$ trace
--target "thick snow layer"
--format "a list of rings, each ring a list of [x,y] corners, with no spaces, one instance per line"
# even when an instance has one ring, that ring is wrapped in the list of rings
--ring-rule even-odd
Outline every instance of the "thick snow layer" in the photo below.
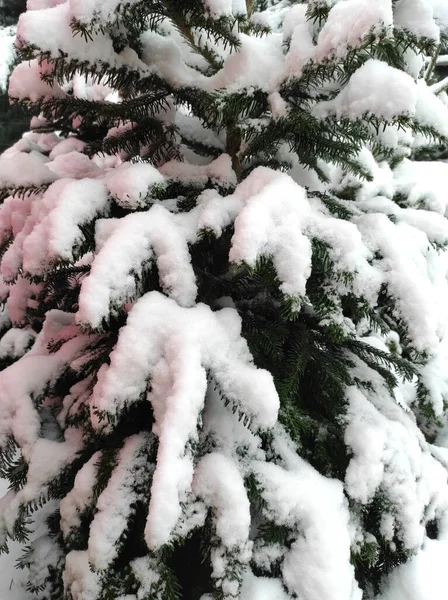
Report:
[[[132,515],[136,501],[146,497],[148,490],[144,490],[143,495],[135,491],[136,482],[140,484],[149,468],[147,451],[150,437],[146,434],[138,434],[126,439],[123,447],[120,451],[117,458],[117,464],[105,488],[98,498],[95,515],[90,527],[88,550],[89,561],[96,570],[103,570],[109,568],[116,557],[119,549],[119,541],[127,527],[128,521]]]
[[[55,175],[51,172],[46,164],[47,160],[43,155],[34,151],[28,153],[20,152],[10,158],[4,157],[0,157],[0,186],[17,186],[33,185],[37,186],[54,181]]]
[[[209,13],[212,18],[218,18],[223,16],[240,15],[244,15],[247,13],[247,9],[245,0],[203,0],[207,13]]]
[[[403,71],[390,67],[387,63],[374,59],[369,59],[353,74],[348,83],[334,99],[317,104],[313,110],[315,115],[319,117],[325,117],[331,114],[339,117],[347,117],[351,119],[361,119],[367,115],[374,115],[387,121],[391,121],[400,115],[412,117],[420,124],[431,127],[444,137],[448,137],[448,108],[433,92],[422,79],[415,83],[412,77]],[[388,94],[383,93],[384,88],[388,90]]]
[[[245,207],[235,220],[235,229],[230,256],[230,260],[237,263],[241,261],[254,265],[260,256],[260,249],[264,248],[275,257],[274,262],[280,279],[284,282],[282,287],[285,294],[296,296],[305,294],[305,281],[309,273],[310,247],[309,240],[298,233],[303,227],[300,221],[307,215],[307,205],[304,191],[298,187],[287,177],[276,177],[270,180],[269,173],[265,172],[267,176],[266,185],[257,191],[250,189]],[[262,173],[260,170],[257,174],[260,182]],[[244,195],[243,185],[238,190]],[[246,179],[248,185],[253,184]]]
[[[31,454],[32,448],[38,437],[40,429],[40,422],[29,395],[32,390],[42,389],[46,384],[60,364],[57,358],[44,361],[40,356],[28,356],[24,360],[28,367],[27,371],[30,377],[33,376],[33,381],[25,380],[20,376],[24,363],[16,363],[1,373],[2,392],[1,413],[1,440],[4,444],[8,435],[12,432],[20,442],[26,454]]]
[[[165,181],[164,177],[156,168],[149,164],[145,163],[135,163],[137,164],[124,163],[124,164],[110,171],[106,174],[105,181],[110,192],[120,206],[127,208],[134,209],[138,207],[145,206],[148,193],[151,187],[157,185],[163,185]]]
[[[11,492],[0,501],[1,507],[0,528],[3,539],[6,533],[11,536],[21,507],[25,504],[38,500],[47,490],[49,483],[64,469],[70,464],[81,447],[80,436],[70,430],[66,435],[66,441],[57,441],[50,439],[36,439],[32,446],[31,457],[27,451],[25,457],[29,465],[26,484],[18,493]]]
[[[315,56],[315,47],[313,41],[313,33],[312,28],[306,17],[307,6],[304,4],[297,4],[290,9],[286,15],[283,25],[283,34],[285,38],[290,38],[290,46],[288,54],[286,56],[286,66],[288,75],[299,77],[302,69],[305,64]]]
[[[225,15],[232,15],[232,0],[203,0],[205,8],[212,18],[218,18]]]
[[[253,267],[263,254],[272,255],[285,294],[298,297],[305,294],[305,285],[311,269],[311,247],[309,239],[299,232],[305,228],[310,209],[304,189],[300,187],[289,177],[265,168],[258,168],[240,184],[233,195],[222,198],[215,193],[204,197],[198,228],[211,230],[218,235],[234,220],[235,232],[229,257],[232,262],[245,262]]]
[[[241,45],[238,51],[227,58],[222,69],[214,76],[209,79],[204,87],[211,89],[225,88],[227,92],[237,91],[243,89],[258,88],[268,92],[276,90],[284,77],[284,61],[281,45],[283,37],[279,34],[274,34],[261,38],[252,37],[240,34]]]
[[[34,304],[35,307],[35,299],[41,288],[41,284],[33,284],[19,275],[14,283],[8,285],[8,291],[6,303],[9,317],[10,317],[12,323],[17,326],[22,326],[26,325],[25,315],[27,308]]]
[[[43,412],[38,413],[32,398],[38,397],[59,374],[64,365],[83,351],[87,341],[83,336],[62,343],[60,350],[50,356],[48,352],[49,340],[58,340],[58,335],[73,327],[73,316],[56,310],[48,312],[45,323],[32,348],[22,359],[0,373],[0,443],[5,444],[10,436],[14,436],[21,448],[23,456],[29,465],[26,484],[17,492],[11,492],[1,500],[0,521],[0,534],[3,539],[5,534],[12,531],[21,505],[37,499],[44,493],[49,482],[72,461],[81,444],[79,431],[67,429],[63,441],[56,435],[41,436],[44,427],[54,429],[50,419],[47,427],[42,422]]]
[[[406,204],[412,207],[421,208],[419,207],[447,216],[448,199],[446,192],[446,183],[448,175],[448,164],[441,161],[426,162],[424,161],[419,162],[406,160],[401,161],[394,171],[394,183],[396,191],[404,197]]]
[[[432,127],[439,133],[446,138],[448,137],[448,106],[442,102],[440,98],[434,94],[432,90],[427,85],[425,81],[421,79],[417,82],[418,98],[415,113],[415,118],[420,124]]]
[[[49,157],[51,161],[62,155],[73,152],[82,152],[86,145],[86,143],[80,140],[74,136],[70,136],[66,138],[61,140],[58,144],[54,146],[50,153]]]
[[[21,100],[28,98],[34,102],[41,99],[46,100],[53,98],[63,98],[66,94],[58,84],[51,86],[41,79],[42,69],[36,58],[27,62],[23,62],[16,66],[11,75],[9,81],[8,93],[11,98]]]
[[[280,580],[278,579],[263,577],[257,577],[250,573],[244,579],[240,595],[240,600],[290,600],[291,597],[285,592]],[[206,596],[200,600],[209,600]]]
[[[440,35],[440,30],[435,21],[431,5],[431,1],[423,0],[400,0],[396,5],[394,9],[394,26],[410,31],[416,35],[425,37],[439,41]]]
[[[36,335],[34,331],[30,329],[23,329],[11,328],[0,338],[0,360],[9,357],[12,359],[16,359],[23,355],[31,346]]]
[[[54,183],[43,196],[37,209],[35,201],[33,207],[36,223],[24,242],[23,247],[23,267],[27,273],[34,275],[41,274],[49,265],[50,260],[74,261],[74,248],[83,242],[84,237],[81,227],[87,224],[97,216],[107,214],[109,206],[109,199],[103,182],[87,178],[77,181],[66,179],[61,179]],[[82,197],[83,201],[79,202],[78,198]]]
[[[78,472],[75,479],[74,485],[70,492],[62,499],[60,504],[61,524],[61,529],[65,538],[69,537],[70,532],[81,524],[81,515],[85,507],[89,505],[92,499],[94,491],[94,486],[97,475],[97,465],[101,455],[99,451],[94,453],[90,459],[86,462]]]
[[[35,219],[31,213],[32,207],[30,199],[24,199],[23,201],[17,197],[7,197],[0,209],[0,225],[1,237],[4,242],[8,242],[11,238],[11,232],[14,238],[3,256],[1,266],[1,270],[4,281],[12,282],[16,280],[23,258],[23,244],[27,236],[32,230],[35,223]]]
[[[361,593],[354,579],[354,570],[349,561],[351,542],[348,529],[349,513],[342,484],[338,481],[324,477],[297,455],[294,447],[277,435],[275,445],[276,450],[284,461],[286,469],[270,463],[261,463],[253,465],[255,475],[260,484],[262,497],[266,504],[265,513],[270,520],[296,531],[295,538],[283,561],[282,568],[283,579],[289,591],[306,600],[361,600]]]
[[[237,560],[240,565],[247,564],[251,556],[252,543],[249,539],[251,520],[250,504],[245,487],[242,474],[233,460],[217,452],[206,455],[199,463],[195,471],[193,486],[193,491],[205,501],[206,506],[212,509],[216,515],[215,522],[216,534],[220,540],[220,547],[212,549],[211,556],[211,561],[213,569],[212,576],[219,581],[224,592],[234,595],[239,586],[237,581],[229,569],[229,562]]]
[[[183,227],[184,215],[174,215],[162,206],[154,205],[145,213],[130,214],[121,219],[95,258],[90,275],[83,282],[79,303],[79,318],[81,322],[89,322],[95,327],[99,327],[103,318],[107,317],[109,310],[123,305],[130,299],[139,295],[136,279],[143,275],[143,269],[152,260],[156,262],[163,288],[183,306],[192,306],[197,295],[196,283],[187,243],[196,239],[185,234]]]
[[[99,574],[93,572],[90,568],[88,555],[87,551],[70,551],[66,557],[65,568],[63,574],[64,589],[70,592],[74,600],[95,600],[100,597],[101,587]]]
[[[438,540],[426,539],[423,548],[408,562],[396,568],[384,582],[384,591],[374,600],[445,600],[448,583],[448,572],[446,567],[448,559],[448,540]]]
[[[445,0],[427,0],[428,5],[432,8],[435,20],[444,33],[448,30],[448,7]]]
[[[72,150],[59,155],[53,156],[53,159],[48,163],[48,168],[60,178],[72,178],[76,179],[93,178],[97,177],[102,174],[101,168],[93,161],[88,158],[85,154],[81,153],[76,150]]]
[[[159,170],[161,174],[171,181],[179,181],[195,185],[205,184],[209,179],[216,185],[224,187],[230,187],[237,184],[236,174],[232,168],[231,159],[228,154],[223,154],[208,164],[204,165],[197,165],[173,160],[165,163]]]
[[[65,2],[58,5],[35,11],[27,11],[20,16],[17,29],[18,41],[22,40],[29,44],[33,44],[44,51],[50,52],[55,57],[62,48],[73,58],[88,60],[102,60],[106,62],[115,54],[110,38],[103,34],[93,34],[92,43],[88,44],[82,36],[74,36],[70,26],[72,15],[71,7],[69,2]]]
[[[328,17],[318,37],[315,58],[320,60],[333,54],[339,58],[343,57],[347,50],[360,44],[363,38],[372,31],[377,33],[384,27],[390,26],[393,21],[391,0],[378,0],[374,2],[367,0],[345,0],[332,7]]]
[[[367,35],[371,33],[379,33],[386,28],[391,26],[393,21],[391,0],[379,0],[373,3],[369,0],[347,0],[343,2],[331,3],[329,16],[318,35],[316,45],[313,41],[313,26],[306,18],[307,3],[292,6],[286,13],[283,24],[283,36],[290,39],[290,47],[286,59],[286,70],[289,75],[299,77],[304,64],[310,61],[322,61],[329,58],[343,58],[349,50],[361,44]]]
[[[376,115],[390,121],[398,115],[415,113],[418,95],[417,87],[411,77],[405,73],[391,67],[384,62],[374,59],[370,59],[359,68],[352,76],[347,84],[334,100],[322,103],[315,108],[318,115],[321,110],[324,114],[329,110],[339,116],[346,116],[353,119],[361,118],[367,113]],[[387,94],[382,93],[384,89],[388,90]]]
[[[129,48],[125,49],[120,55],[115,53],[111,38],[100,31],[92,32],[91,37],[87,42],[83,36],[79,35],[74,36],[70,25],[73,17],[70,1],[38,10],[21,13],[17,27],[17,42],[38,46],[43,52],[49,52],[52,57],[58,57],[61,50],[67,53],[71,58],[94,63],[99,61],[118,67],[126,65],[132,68],[138,68],[143,72],[150,73],[150,69],[139,59],[136,53]],[[94,7],[94,2],[85,2],[90,6]]]
[[[181,135],[187,139],[202,143],[223,153],[225,144],[223,143],[224,137],[222,133],[220,134],[211,129],[207,129],[199,118],[191,114],[186,108],[181,106],[179,107],[175,116],[175,123],[179,130]]]
[[[284,39],[290,39],[294,32],[296,27],[305,25],[307,22],[306,18],[307,6],[306,4],[297,4],[290,7],[286,13],[282,25],[282,30]]]
[[[85,238],[82,228],[90,223],[97,215],[107,215],[109,208],[109,197],[102,181],[86,178],[79,180],[59,179],[44,192],[23,199],[19,196],[12,196],[6,199],[0,209],[0,236],[6,241],[13,232],[14,239],[3,256],[1,268],[4,279],[10,281],[15,280],[22,266],[28,274],[37,275],[44,273],[50,267],[49,262],[73,261]],[[83,194],[83,202],[78,201],[79,194]],[[46,169],[51,163],[41,164]],[[2,160],[14,162],[14,158]],[[71,159],[71,152],[65,156]],[[31,155],[19,154],[25,157]]]
[[[269,427],[275,423],[278,409],[278,398],[270,373],[254,367],[245,340],[240,336],[241,326],[239,317],[233,309],[226,309],[216,312],[201,304],[189,309],[181,308],[173,301],[154,291],[142,297],[130,311],[126,325],[121,331],[117,345],[111,356],[110,367],[103,367],[93,394],[92,417],[96,422],[95,411],[105,411],[112,416],[140,398],[147,388],[147,380],[151,376],[151,390],[148,397],[153,406],[155,421],[153,429],[159,440],[157,464],[152,487],[146,534],[149,546],[153,548],[167,542],[172,530],[180,516],[180,501],[191,485],[193,465],[187,450],[187,441],[195,439],[198,418],[204,404],[207,384],[206,369],[210,372],[223,394],[252,419],[254,427]]]
[[[219,453],[215,452],[207,455],[200,461],[195,471],[193,491],[203,498],[208,506],[215,509],[217,513],[216,526],[216,532],[225,547],[231,552],[237,551],[241,545],[248,542],[251,517],[250,512],[250,506],[242,477],[234,461]]]
[[[101,22],[113,20],[117,9],[122,2],[121,0],[103,0],[99,3],[95,0],[68,0],[71,15],[79,21],[88,23],[94,18]],[[126,0],[126,5],[134,4],[142,0]]]
[[[446,370],[446,364],[448,364],[448,340],[445,329],[445,336],[441,342],[436,353],[431,358],[420,370],[420,377],[422,382],[428,391],[429,399],[435,413],[438,417],[443,419],[445,400],[448,396],[448,374]],[[440,297],[441,310],[445,312],[446,302],[446,293],[443,293],[444,289],[441,285],[439,289]],[[445,255],[445,267],[444,271],[440,270],[442,285],[446,283],[446,278],[448,258]],[[446,446],[443,442],[441,445]]]
[[[433,350],[437,347],[439,340],[437,334],[437,312],[430,279],[425,262],[425,251],[429,248],[428,239],[425,233],[405,223],[396,224],[384,214],[377,213],[362,216],[357,221],[358,227],[371,250],[382,254],[382,259],[373,263],[383,275],[389,291],[395,298],[398,309],[407,321],[410,336],[417,349],[421,350],[426,349]],[[426,307],[422,312],[422,306]]]
[[[366,395],[352,387],[347,394],[350,402],[347,418],[349,424],[346,430],[345,439],[354,454],[347,470],[345,484],[350,496],[365,505],[380,488],[391,504],[390,522],[386,536],[392,538],[395,531],[406,547],[415,550],[423,543],[425,531],[422,523],[423,515],[427,519],[444,517],[448,509],[448,491],[446,485],[446,469],[432,457],[428,447],[424,445],[421,434],[410,415],[406,414],[389,396],[380,392]],[[431,507],[429,515],[425,511],[429,503]]]
[[[160,575],[157,569],[157,560],[149,556],[145,556],[131,561],[131,569],[138,583],[140,584],[139,595],[143,598],[154,590],[153,586],[160,580]],[[128,599],[127,595],[122,600],[134,600],[134,596]]]
[[[142,46],[142,60],[148,71],[154,71],[167,80],[172,86],[187,85],[194,85],[199,87],[207,82],[207,77],[192,67],[182,59],[186,51],[181,44],[176,43],[175,37],[162,35],[152,31],[148,31],[143,33],[140,39]]]

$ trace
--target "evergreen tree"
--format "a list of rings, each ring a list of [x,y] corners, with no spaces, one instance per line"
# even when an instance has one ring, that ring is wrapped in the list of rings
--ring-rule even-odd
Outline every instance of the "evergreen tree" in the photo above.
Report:
[[[0,529],[4,551],[10,539],[27,544],[20,566],[30,568],[29,589],[41,600],[153,600],[157,599],[326,600],[396,599],[402,572],[430,547],[446,558],[448,438],[444,424],[448,388],[447,361],[447,165],[410,160],[417,146],[447,143],[448,108],[424,79],[448,22],[441,3],[420,0],[311,0],[307,2],[220,0],[30,0],[17,28],[21,62],[10,79],[10,96],[17,105],[34,111],[33,130],[0,158],[1,295],[13,328],[2,337],[6,365],[0,374],[0,474],[10,480],[12,490],[0,501]],[[47,509],[46,534],[34,539],[28,534],[31,519]]]

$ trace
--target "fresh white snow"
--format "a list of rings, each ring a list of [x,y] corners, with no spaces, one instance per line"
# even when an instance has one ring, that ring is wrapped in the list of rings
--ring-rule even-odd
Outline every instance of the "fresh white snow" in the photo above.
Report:
[[[325,279],[325,293],[334,302],[321,321],[388,353],[390,345],[426,356],[417,371],[435,415],[445,421],[444,404],[448,396],[448,252],[437,247],[448,243],[447,163],[412,161],[408,156],[426,140],[393,122],[407,117],[448,137],[448,108],[445,97],[421,78],[424,59],[409,52],[402,72],[373,57],[360,66],[346,82],[323,86],[333,99],[310,103],[312,114],[321,119],[362,119],[371,114],[386,121],[375,138],[402,160],[393,168],[367,143],[355,158],[372,178],[369,182],[332,164],[321,165],[329,182],[318,181],[284,145],[277,155],[291,160],[289,173],[258,166],[240,183],[226,148],[226,132],[210,132],[185,104],[177,108],[171,100],[156,116],[165,124],[175,124],[183,138],[211,146],[214,157],[202,157],[180,144],[184,160],[170,160],[157,167],[145,162],[124,163],[121,156],[86,156],[84,142],[54,134],[29,133],[0,157],[0,187],[9,190],[0,208],[0,240],[6,247],[0,265],[1,327],[12,327],[0,338],[0,357],[19,360],[0,373],[0,443],[13,434],[29,464],[28,480],[21,491],[7,493],[0,503],[0,533],[3,538],[12,531],[21,503],[36,498],[84,445],[79,430],[67,426],[61,440],[41,437],[41,419],[33,401],[66,369],[80,370],[92,339],[81,328],[99,330],[112,317],[127,312],[127,319],[92,391],[90,376],[74,385],[63,400],[58,424],[84,404],[97,431],[108,430],[126,408],[145,397],[155,415],[152,432],[125,439],[108,483],[96,500],[93,489],[101,454],[97,451],[78,473],[73,488],[61,502],[61,530],[67,540],[79,524],[84,506],[96,503],[87,549],[68,553],[63,581],[74,600],[97,600],[101,590],[99,571],[112,565],[136,499],[149,502],[144,538],[153,551],[203,524],[210,508],[217,542],[211,553],[212,576],[226,595],[244,600],[362,600],[349,553],[374,537],[359,528],[346,496],[363,507],[380,492],[390,507],[381,517],[380,530],[386,542],[397,536],[414,557],[385,578],[377,600],[443,600],[448,584],[444,565],[448,557],[448,425],[444,425],[429,444],[411,408],[417,402],[414,381],[401,381],[391,394],[377,374],[353,355],[353,376],[365,386],[346,388],[347,411],[339,425],[351,454],[344,481],[325,477],[307,463],[278,422],[279,398],[270,372],[256,367],[242,332],[242,321],[230,298],[221,298],[213,308],[197,302],[197,281],[190,249],[205,233],[220,238],[228,227],[234,228],[228,257],[232,270],[272,259],[280,289],[297,310],[307,302],[313,243],[326,247],[333,277]],[[70,21],[112,23],[119,0],[30,0],[18,26],[18,44],[35,44],[55,58],[61,50],[73,58],[131,69],[141,77],[156,73],[176,89],[186,85],[220,93],[265,91],[272,119],[283,119],[292,108],[280,94],[282,83],[301,75],[306,66],[342,60],[369,36],[392,35],[392,26],[437,40],[448,30],[448,10],[445,0],[341,0],[313,0],[331,9],[322,29],[306,20],[306,5],[283,2],[251,17],[255,22],[272,25],[271,33],[258,37],[235,31],[241,46],[235,54],[210,41],[223,66],[210,76],[204,56],[197,56],[172,23],[162,22],[159,30],[142,34],[140,57],[129,47],[116,54],[106,30],[95,26],[89,43],[71,33]],[[72,263],[92,266],[82,280],[78,314],[48,311],[42,331],[35,337],[25,322],[26,308],[35,307],[42,284],[29,282],[26,277],[46,276],[53,268]],[[34,100],[66,97],[68,90],[81,99],[120,101],[120,96],[101,81],[94,83],[77,76],[68,84],[51,86],[40,79],[52,66],[36,59],[17,66],[10,80],[10,96]],[[405,334],[384,336],[344,316],[339,297],[352,293],[375,311],[386,289]],[[254,476],[260,488],[262,517],[291,531],[288,547],[254,540],[256,527],[244,481]],[[141,585],[139,593],[118,600],[140,600],[161,579],[154,556],[135,559],[130,566]],[[0,596],[6,600],[28,600],[9,558],[0,557],[0,568],[5,570]],[[193,209],[182,212],[182,197],[159,201],[156,193],[174,183],[202,190]],[[203,0],[204,15],[212,19],[247,13],[242,0]],[[354,200],[339,200],[348,217],[336,218],[312,190],[334,193],[351,190]],[[11,31],[0,36],[0,88],[12,58]],[[155,264],[163,292],[144,293],[142,281]],[[255,577],[250,561],[267,570],[279,560],[279,578]],[[193,449],[203,431],[207,433],[210,451],[197,458]],[[55,550],[46,537],[36,547],[43,564]],[[441,539],[428,540],[424,523],[437,519]],[[266,455],[258,429],[272,431],[272,454]],[[155,463],[148,465],[147,449],[157,437],[158,447]],[[31,185],[39,189],[23,198],[12,188]],[[134,124],[119,121],[108,136],[129,130]],[[133,482],[148,475],[148,489],[136,493]],[[91,227],[94,247],[84,251],[85,230]],[[243,583],[241,589],[229,566],[235,562]],[[124,217],[110,218],[116,209],[129,211]],[[248,123],[262,129],[267,121]]]

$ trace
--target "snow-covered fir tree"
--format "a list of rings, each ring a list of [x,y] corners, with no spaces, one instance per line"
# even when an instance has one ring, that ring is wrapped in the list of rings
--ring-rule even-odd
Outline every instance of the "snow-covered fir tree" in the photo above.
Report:
[[[11,480],[11,490],[0,502],[0,531],[4,550],[11,539],[27,544],[21,565],[29,569],[29,589],[41,600],[409,600],[441,600],[448,556],[448,431],[445,413],[448,396],[447,164],[412,160],[422,147],[447,144],[448,107],[431,77],[448,25],[448,10],[441,0],[310,0],[306,2],[249,0],[28,0],[28,10],[19,20],[16,44],[23,60],[11,76],[9,94],[17,104],[34,110],[33,131],[0,156],[1,293],[5,334],[1,337],[0,410],[1,475]],[[29,521],[44,507],[49,513],[46,535],[28,538]],[[420,578],[423,563],[433,568]]]

